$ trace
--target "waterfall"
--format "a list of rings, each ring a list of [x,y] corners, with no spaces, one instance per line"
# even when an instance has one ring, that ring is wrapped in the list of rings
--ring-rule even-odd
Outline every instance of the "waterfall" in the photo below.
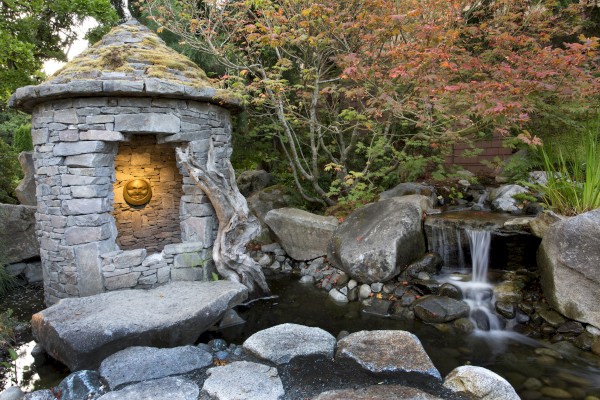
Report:
[[[487,279],[488,273],[489,256],[491,237],[491,232],[486,230],[480,230],[464,229],[469,240],[471,255],[472,274],[471,281],[466,283],[462,288],[465,301],[470,305],[470,320],[481,330],[500,330],[502,327],[498,318],[494,313],[492,309],[493,299],[493,288]]]

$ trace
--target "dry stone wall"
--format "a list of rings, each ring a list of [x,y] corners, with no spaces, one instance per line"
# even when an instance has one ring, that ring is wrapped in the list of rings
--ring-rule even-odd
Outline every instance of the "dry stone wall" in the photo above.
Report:
[[[172,243],[164,247],[162,254],[151,253],[165,244],[159,243],[136,249],[121,250],[117,243],[118,230],[113,213],[115,201],[113,185],[117,180],[114,161],[120,146],[135,146],[131,135],[153,135],[159,144],[177,145],[188,149],[198,163],[205,163],[211,142],[215,150],[216,165],[224,169],[224,159],[230,156],[231,125],[229,111],[218,106],[193,100],[129,97],[89,97],[49,101],[35,106],[32,115],[37,206],[36,224],[44,275],[46,303],[51,305],[61,298],[84,296],[127,287],[147,287],[175,279],[208,279],[206,258],[213,241],[217,223],[209,200],[179,165],[179,171],[182,177],[181,194],[179,207],[180,243]],[[189,241],[202,250],[199,257],[189,256]],[[168,235],[173,242],[175,236]]]

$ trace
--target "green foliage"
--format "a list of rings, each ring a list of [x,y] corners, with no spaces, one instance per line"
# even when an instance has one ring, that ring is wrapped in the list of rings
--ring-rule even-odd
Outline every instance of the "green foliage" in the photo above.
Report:
[[[21,126],[29,123],[31,119],[29,115],[24,113],[12,110],[2,110],[2,107],[0,105],[0,139],[4,140],[5,143],[12,145],[12,143],[15,131]]]
[[[22,172],[17,158],[17,154],[13,148],[0,139],[0,171],[3,171],[0,175],[0,202],[5,203],[10,203],[14,204],[17,203],[14,190],[22,177]]]
[[[566,157],[563,151],[555,151],[551,148],[542,147],[540,151],[547,177],[547,182],[543,184],[532,185],[532,187],[542,193],[545,204],[549,207],[564,215],[574,215],[595,209],[600,208],[600,161],[600,124],[593,129],[590,129],[584,137],[585,156],[583,161]]]
[[[8,361],[0,361],[0,367],[5,367],[8,371],[8,375],[14,378],[15,383],[18,383],[17,379],[16,362],[18,355],[14,348],[17,341],[16,333],[15,329],[18,323],[16,319],[12,316],[13,312],[11,309],[7,309],[7,310],[0,312],[0,352],[4,352],[8,353],[9,359]]]
[[[33,146],[31,132],[31,123],[25,124],[16,129],[14,133],[13,143],[13,147],[17,154],[23,151],[33,151]]]

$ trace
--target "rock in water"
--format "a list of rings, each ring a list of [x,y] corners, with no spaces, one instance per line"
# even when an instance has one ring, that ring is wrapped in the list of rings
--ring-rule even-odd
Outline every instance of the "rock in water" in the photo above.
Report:
[[[552,307],[568,318],[598,326],[600,326],[600,266],[600,208],[556,223],[549,227],[545,234],[538,250],[537,257],[543,292]]]
[[[200,390],[196,384],[188,379],[177,377],[166,377],[168,378],[157,379],[128,386],[123,389],[105,394],[97,399],[100,400],[169,400],[197,400],[199,395]]]
[[[57,392],[61,393],[60,399],[65,400],[96,399],[107,392],[106,387],[101,381],[98,372],[90,370],[84,370],[72,373],[62,381],[57,387],[56,393]]]
[[[26,260],[40,255],[40,249],[35,230],[35,214],[38,207],[32,206],[17,205],[7,204],[0,204],[0,252],[3,264],[10,264]]]
[[[226,310],[244,301],[247,297],[247,288],[241,284],[229,281],[217,281],[213,282],[175,282],[150,290],[133,290],[109,292],[87,297],[63,299],[57,304],[32,316],[32,332],[37,342],[52,356],[65,364],[73,371],[98,367],[101,361],[110,355],[131,346],[148,346],[171,347],[194,343],[202,332],[218,321]]]
[[[165,349],[136,346],[115,353],[102,361],[99,371],[101,376],[108,384],[111,390],[125,384],[167,377],[167,376],[183,374],[212,365],[213,360],[211,354],[199,348],[192,346],[183,346]]]
[[[281,208],[267,212],[265,219],[270,229],[274,232],[283,248],[290,257],[296,260],[312,260],[327,254],[327,244],[338,225],[338,220],[334,217],[326,217],[313,214],[306,211],[292,208]]]
[[[423,255],[425,251],[425,240],[422,228],[422,208],[414,202],[409,202],[397,197],[370,204],[360,208],[350,215],[338,228],[331,239],[328,250],[328,258],[335,267],[344,271],[357,280],[365,283],[384,282],[394,277],[405,267]]]
[[[301,325],[286,323],[260,331],[249,337],[243,344],[243,348],[247,351],[261,358],[268,360],[277,364],[284,364],[290,362],[290,360],[298,356],[321,355],[331,359],[333,355],[336,343],[336,339],[329,333],[319,328],[305,326]]]
[[[395,330],[380,330],[378,331],[362,331],[350,334],[339,341],[336,354],[336,359],[344,358],[354,360],[363,368],[374,373],[383,373],[387,372],[423,375],[441,381],[441,375],[435,367],[427,354],[418,338],[413,334],[405,331]]]
[[[395,400],[399,399],[408,400],[443,400],[440,398],[411,387],[396,385],[378,385],[357,389],[331,390],[320,394],[313,400]]]
[[[204,384],[202,391],[214,398],[218,400],[276,400],[282,397],[285,393],[281,379],[279,378],[277,369],[267,365],[244,361],[234,362],[225,366],[212,368],[207,371],[209,375]]]
[[[472,366],[460,366],[451,371],[445,379],[444,386],[445,387],[455,392],[466,393],[476,399],[481,400],[521,400],[512,386],[503,378],[491,371],[482,367]]]
[[[449,297],[433,296],[425,296],[414,303],[414,312],[422,321],[432,323],[440,323],[452,321],[459,318],[469,316],[469,308],[466,303]]]

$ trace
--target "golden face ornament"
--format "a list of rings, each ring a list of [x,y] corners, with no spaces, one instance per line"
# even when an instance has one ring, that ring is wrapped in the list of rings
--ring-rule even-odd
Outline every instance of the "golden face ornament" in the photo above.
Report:
[[[137,206],[147,204],[150,200],[152,196],[152,192],[150,184],[147,180],[143,179],[134,179],[127,182],[124,187],[123,190],[124,199],[128,204]]]

